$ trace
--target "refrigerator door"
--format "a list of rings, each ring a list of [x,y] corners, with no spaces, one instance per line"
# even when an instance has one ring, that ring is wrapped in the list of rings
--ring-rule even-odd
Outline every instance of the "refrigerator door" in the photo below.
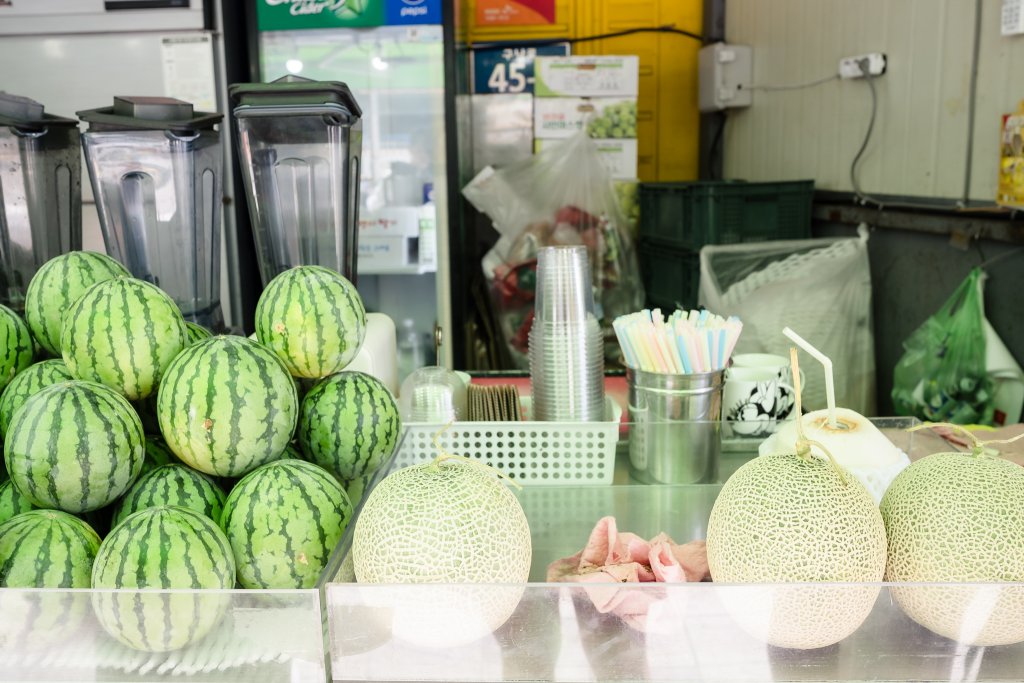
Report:
[[[415,353],[416,362],[402,367],[433,363],[433,332],[436,324],[446,331],[451,330],[450,289],[447,276],[446,222],[445,189],[444,45],[441,26],[420,25],[264,31],[259,34],[259,59],[262,81],[271,81],[289,73],[317,80],[341,80],[348,85],[362,109],[363,128],[358,243],[359,291],[369,309],[388,314],[403,332],[399,353]],[[440,363],[450,363],[450,358],[440,358]]]

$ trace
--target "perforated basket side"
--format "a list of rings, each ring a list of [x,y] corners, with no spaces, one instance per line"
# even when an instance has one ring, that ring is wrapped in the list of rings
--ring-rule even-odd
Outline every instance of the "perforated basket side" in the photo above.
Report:
[[[619,410],[610,414],[613,419],[606,422],[553,423],[545,422],[471,422],[457,423],[445,430],[443,425],[410,424],[405,427],[406,433],[395,461],[396,468],[433,460],[439,453],[434,443],[435,436],[445,450],[454,454],[478,459],[524,485],[610,485],[613,480],[619,431]]]

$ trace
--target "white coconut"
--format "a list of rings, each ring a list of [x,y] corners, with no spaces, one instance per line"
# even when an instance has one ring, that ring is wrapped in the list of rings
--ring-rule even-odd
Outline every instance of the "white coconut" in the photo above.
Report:
[[[880,504],[888,538],[887,581],[906,583],[944,583],[948,585],[900,585],[891,590],[899,605],[916,622],[941,635],[968,645],[1002,645],[1024,641],[1024,586],[997,584],[1024,581],[1024,468],[995,456],[940,452],[915,461],[895,479]]]
[[[532,552],[530,529],[517,497],[485,467],[452,459],[405,467],[386,477],[369,495],[356,522],[352,550],[356,580],[365,584],[443,584],[413,590],[399,585],[393,589],[367,588],[366,596],[383,614],[390,611],[393,634],[405,640],[429,647],[455,646],[489,635],[509,618],[518,604],[530,571]],[[489,584],[475,587],[457,584]]]
[[[885,529],[877,506],[863,484],[831,463],[810,455],[764,455],[743,465],[726,482],[713,507],[707,530],[708,563],[715,583],[804,584],[877,583],[883,578],[886,558]],[[717,591],[738,624],[751,634],[774,646],[804,649],[821,648],[838,642],[858,629],[872,609],[881,586],[779,585],[739,589],[726,586]]]
[[[801,425],[807,439],[823,444],[839,465],[852,474],[868,489],[877,504],[894,478],[911,463],[908,456],[893,444],[871,421],[853,410],[836,408],[836,427],[829,425],[827,410],[815,411],[802,416]],[[767,438],[758,448],[761,455],[794,452],[798,439],[796,419],[783,422],[778,432]]]

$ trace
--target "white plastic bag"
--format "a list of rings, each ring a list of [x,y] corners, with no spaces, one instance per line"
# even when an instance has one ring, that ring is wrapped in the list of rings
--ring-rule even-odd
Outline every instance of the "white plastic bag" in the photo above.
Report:
[[[876,415],[875,359],[871,306],[871,282],[867,250],[868,230],[862,225],[856,238],[798,240],[704,247],[701,251],[700,304],[720,315],[738,315],[745,326],[734,353],[760,352],[787,356],[791,343],[781,332],[788,325],[833,360],[837,404],[866,416]],[[802,398],[806,410],[826,408],[823,374],[809,368]]]

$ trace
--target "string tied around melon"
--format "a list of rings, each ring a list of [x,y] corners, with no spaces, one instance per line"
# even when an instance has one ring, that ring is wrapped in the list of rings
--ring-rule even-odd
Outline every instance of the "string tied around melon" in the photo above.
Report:
[[[1008,439],[990,440],[983,441],[978,439],[977,435],[960,425],[946,422],[925,422],[905,430],[910,433],[929,428],[940,427],[952,429],[961,433],[967,437],[971,443],[971,457],[978,457],[984,454],[995,455],[999,455],[998,449],[987,448],[991,445],[1000,444],[1009,444],[1024,438],[1024,433]]]
[[[451,429],[453,425],[453,421],[449,421],[446,425],[432,436],[432,443],[439,453],[428,466],[435,471],[438,470],[440,465],[448,460],[460,461],[465,463],[483,468],[491,473],[495,474],[506,483],[518,490],[522,490],[522,486],[508,475],[500,470],[477,459],[451,453],[441,444],[440,437],[446,432]]]
[[[812,457],[811,448],[816,447],[824,453],[829,463],[836,473],[844,486],[849,485],[849,478],[846,472],[838,463],[826,447],[822,443],[807,438],[803,428],[802,401],[802,390],[799,367],[798,353],[796,347],[791,347],[790,352],[795,402],[794,411],[796,415],[796,426],[798,438],[795,445],[796,449],[796,455],[807,462]]]

